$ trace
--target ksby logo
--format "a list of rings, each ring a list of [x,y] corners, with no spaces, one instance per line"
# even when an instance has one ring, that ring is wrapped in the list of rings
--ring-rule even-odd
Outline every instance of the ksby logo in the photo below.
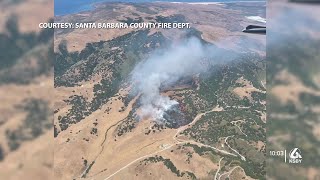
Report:
[[[302,161],[301,151],[297,148],[295,148],[291,150],[289,154],[289,163],[301,163]]]

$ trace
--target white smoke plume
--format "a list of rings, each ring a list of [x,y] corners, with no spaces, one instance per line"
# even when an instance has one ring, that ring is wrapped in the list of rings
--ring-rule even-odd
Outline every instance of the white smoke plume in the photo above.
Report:
[[[197,74],[206,72],[209,68],[210,65],[214,65],[220,63],[224,63],[238,58],[240,54],[208,44],[202,42],[196,38],[190,38],[184,41],[183,41],[178,44],[174,44],[166,50],[154,53],[148,58],[139,63],[131,72],[131,76],[135,91],[141,94],[140,104],[141,102],[141,110],[140,119],[147,117],[152,117],[153,120],[161,122],[165,120],[164,116],[168,117],[165,111],[172,110],[176,112],[177,108],[178,102],[166,96],[161,95],[160,90],[161,88],[176,84],[180,80],[183,78],[189,78]],[[247,41],[240,46],[249,49],[257,46]],[[218,43],[230,43],[228,42],[220,41]]]
[[[206,67],[200,63],[200,59],[211,53],[209,51],[210,48],[205,46],[196,38],[192,38],[187,40],[184,44],[173,46],[168,51],[152,55],[147,59],[138,64],[134,69],[132,73],[132,82],[134,82],[135,87],[141,94],[141,112],[143,117],[151,117],[157,121],[163,121],[165,112],[173,107],[173,106],[178,105],[178,102],[160,94],[160,87],[170,85],[176,83],[181,78],[190,76],[204,71]]]

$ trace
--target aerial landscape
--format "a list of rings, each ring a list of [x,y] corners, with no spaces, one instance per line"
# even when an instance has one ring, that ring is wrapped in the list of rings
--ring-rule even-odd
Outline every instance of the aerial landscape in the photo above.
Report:
[[[145,2],[141,3],[119,2],[103,2],[95,4],[93,9],[67,14],[55,15],[54,22],[138,22],[166,23],[171,22],[190,23],[190,28],[178,29],[61,29],[54,29],[54,125],[54,179],[214,179],[266,179],[266,43],[265,36],[257,34],[248,34],[241,32],[248,24],[265,25],[266,2],[227,2],[206,3],[192,2]]]

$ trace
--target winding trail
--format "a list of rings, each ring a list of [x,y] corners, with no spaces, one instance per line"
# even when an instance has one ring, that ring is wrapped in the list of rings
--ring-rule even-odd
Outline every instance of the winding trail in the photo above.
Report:
[[[107,137],[109,130],[116,126],[120,123],[124,121],[129,116],[127,115],[126,117],[122,119],[108,127],[108,130],[107,128],[104,134],[104,138],[101,144],[100,145],[101,148],[99,152],[91,162],[90,164],[92,164],[92,165],[88,165],[83,171],[80,176],[76,177],[77,178],[85,178],[86,174],[88,174],[88,173],[90,169],[93,165],[93,164],[98,158],[104,150],[105,149],[105,145],[107,138]],[[128,109],[132,109],[133,104],[136,102],[137,98],[136,96],[129,104],[126,111],[128,111]],[[129,114],[130,112],[131,111],[127,112]]]
[[[225,175],[229,175],[227,176],[230,180],[230,176],[233,171],[237,168],[242,168],[239,166],[235,166],[234,168],[227,172],[222,174],[218,177],[218,180],[220,180],[221,177]]]
[[[241,157],[241,160],[246,161],[246,158],[242,155],[236,150],[232,148],[231,147],[227,142],[227,139],[230,137],[234,137],[232,136],[228,136],[227,138],[226,136],[225,142],[229,148]]]
[[[242,130],[238,124],[237,126],[237,122],[246,122],[243,120],[239,120],[235,121],[232,121],[231,124],[235,126],[239,129],[241,133],[245,135],[247,138],[247,134],[245,134]]]
[[[216,173],[215,174],[214,180],[217,180],[217,175],[218,175],[221,168],[221,162],[224,157],[222,157],[219,161],[219,167]]]
[[[190,126],[196,123],[202,116],[207,114],[208,113],[213,112],[218,110],[215,109],[219,109],[218,111],[221,111],[221,109],[218,108],[220,107],[216,107],[211,110],[203,113],[198,114],[191,123],[188,124],[179,128],[178,129],[176,133],[173,137],[174,140],[178,142],[177,144],[181,144],[186,143],[194,144],[200,146],[208,147],[213,149],[219,152],[229,155],[234,156],[236,157],[237,155],[224,150],[222,150],[212,146],[200,143],[195,141],[189,140],[184,140],[178,139],[178,134],[189,127]]]
[[[217,148],[212,146],[208,145],[193,141],[182,140],[177,138],[179,133],[187,128],[191,125],[192,125],[197,121],[204,115],[211,112],[215,111],[215,108],[211,110],[203,113],[198,114],[191,123],[188,124],[177,129],[177,131],[172,138],[177,142],[174,144],[169,144],[164,148],[155,152],[142,156],[134,160],[122,167],[118,170],[103,180],[107,180],[111,178],[115,175],[128,167],[136,162],[140,160],[159,153],[171,148],[172,147],[176,145],[190,143],[190,144],[194,144],[200,146],[208,147],[213,149],[216,151],[229,155],[236,157],[237,157],[237,155]],[[220,161],[224,158],[222,157],[219,162],[220,165]],[[220,170],[220,167],[219,168]]]
[[[108,132],[109,130],[117,125],[121,122],[122,122],[127,118],[125,118],[112,125],[106,130],[104,137],[104,139],[100,146],[101,146],[101,148],[99,152],[91,163],[96,161],[96,160],[101,154],[104,150],[105,146],[104,145],[106,141]],[[89,169],[89,168],[93,167],[89,165],[90,166],[87,166],[85,170],[81,173],[80,177],[83,178],[84,178],[87,173],[88,173]]]

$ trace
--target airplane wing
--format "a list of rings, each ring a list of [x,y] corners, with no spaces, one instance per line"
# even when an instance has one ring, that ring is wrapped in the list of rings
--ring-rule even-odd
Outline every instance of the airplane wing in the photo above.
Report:
[[[265,35],[266,33],[266,27],[264,26],[252,25],[248,25],[242,32],[246,33],[261,34]]]

